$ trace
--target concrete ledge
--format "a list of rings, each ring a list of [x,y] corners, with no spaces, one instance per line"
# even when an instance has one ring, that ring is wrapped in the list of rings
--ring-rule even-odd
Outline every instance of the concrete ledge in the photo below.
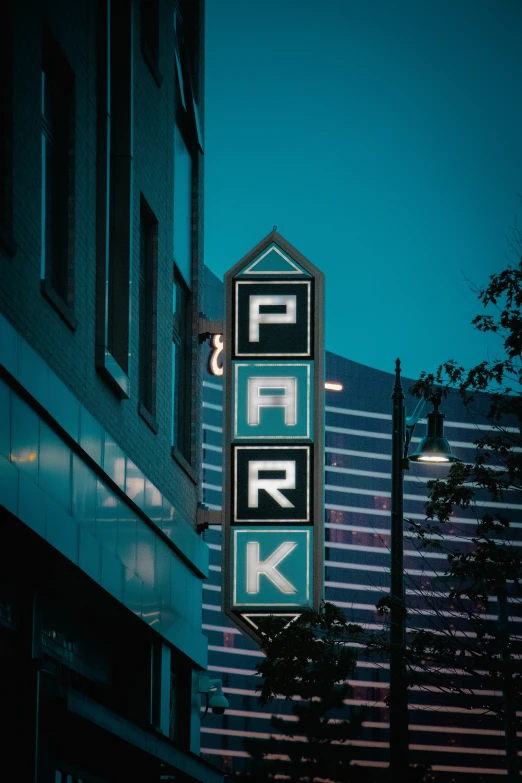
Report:
[[[121,739],[150,754],[187,776],[187,781],[194,783],[223,783],[223,773],[211,764],[192,753],[182,751],[166,739],[152,731],[148,731],[135,724],[79,692],[71,689],[67,693],[67,710],[72,713],[117,736]]]

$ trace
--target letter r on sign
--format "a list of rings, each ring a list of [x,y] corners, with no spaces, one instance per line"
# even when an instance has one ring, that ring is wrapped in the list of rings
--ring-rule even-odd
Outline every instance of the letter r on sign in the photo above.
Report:
[[[251,460],[248,464],[248,508],[258,508],[259,504],[259,490],[265,490],[282,508],[294,508],[294,504],[279,490],[284,489],[295,489],[296,465],[295,461],[287,460]],[[260,471],[280,471],[285,473],[284,478],[259,478]]]

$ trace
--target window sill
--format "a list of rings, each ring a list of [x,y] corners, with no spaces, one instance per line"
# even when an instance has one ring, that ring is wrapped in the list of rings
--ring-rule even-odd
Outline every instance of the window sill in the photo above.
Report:
[[[159,89],[160,88],[163,80],[163,78],[158,66],[157,62],[147,45],[142,45],[141,52],[144,59]]]
[[[0,246],[6,251],[9,256],[14,257],[17,247],[12,230],[6,226],[0,224]]]
[[[98,345],[95,350],[95,356],[96,368],[100,374],[120,399],[127,399],[130,395],[130,380],[127,374],[123,370],[106,347]]]
[[[40,286],[41,292],[69,327],[72,331],[76,331],[78,326],[78,321],[73,309],[73,308],[66,304],[56,292],[48,280],[42,279],[40,282]]]
[[[199,484],[198,483],[198,479],[195,471],[178,449],[174,446],[172,446],[171,451],[171,455],[180,466],[195,485]]]
[[[158,435],[159,428],[157,422],[155,418],[148,410],[141,401],[138,406],[138,413],[143,419],[154,434]]]

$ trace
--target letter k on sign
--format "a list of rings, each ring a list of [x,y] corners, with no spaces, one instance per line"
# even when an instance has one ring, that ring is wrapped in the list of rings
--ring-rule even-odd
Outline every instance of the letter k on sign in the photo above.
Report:
[[[297,547],[297,542],[284,542],[264,561],[260,561],[260,543],[256,541],[249,541],[247,545],[247,592],[251,594],[258,594],[260,590],[259,586],[260,576],[263,574],[268,577],[281,592],[287,594],[296,593],[297,589],[277,570],[277,566]]]

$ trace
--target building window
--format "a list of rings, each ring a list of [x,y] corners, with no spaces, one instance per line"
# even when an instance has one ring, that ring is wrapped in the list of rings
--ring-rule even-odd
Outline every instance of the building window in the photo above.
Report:
[[[203,151],[202,127],[200,122],[198,105],[199,95],[199,76],[198,72],[200,60],[198,28],[200,23],[197,4],[193,3],[189,0],[180,0],[178,7],[174,15],[174,35],[176,80],[178,89],[177,96],[177,120],[184,125],[184,129],[195,141],[202,153]]]
[[[191,288],[192,235],[193,189],[193,169],[192,158],[179,126],[175,124],[174,162],[174,260],[187,285]]]
[[[159,69],[159,0],[141,0],[140,6],[141,14],[141,46],[142,54],[154,78],[160,87],[162,79]]]
[[[201,229],[199,218],[199,202],[202,185],[202,142],[197,103],[200,59],[196,45],[199,40],[199,3],[177,1],[174,15],[174,63],[176,87],[175,95],[174,160],[173,256],[174,264],[174,320],[172,358],[172,434],[173,456],[183,458],[179,461],[193,481],[198,480],[190,466],[196,461],[191,434],[198,422],[199,410],[192,401],[194,392],[198,391],[197,384],[193,383],[192,366],[194,359],[192,344],[192,314],[198,311],[198,290],[193,288],[196,278],[200,251],[198,241]]]
[[[152,643],[150,649],[150,706],[149,721],[152,726],[156,728],[160,728],[161,714],[161,645]]]
[[[189,286],[191,286],[191,260],[197,248],[193,246],[192,237],[197,230],[196,222],[199,172],[198,165],[199,152],[203,152],[202,134],[197,101],[197,93],[199,80],[194,78],[199,59],[196,43],[197,39],[197,22],[192,13],[181,3],[174,15],[175,70],[177,87],[175,101],[174,174],[174,259]],[[193,55],[192,59],[189,55],[190,50]]]
[[[191,691],[192,675],[191,671],[187,665],[179,660],[173,655],[171,659],[170,682],[170,706],[169,735],[170,739],[180,747],[186,749],[190,748],[190,721],[186,720],[186,715],[190,712],[191,706]]]
[[[0,103],[2,110],[0,117],[0,241],[3,247],[13,256],[15,248],[12,232],[13,167],[13,118],[12,114],[13,106],[13,83],[12,42],[13,34],[12,30],[13,4],[12,0],[8,0],[4,5],[2,23],[0,27],[0,72],[3,76],[0,80]]]
[[[42,122],[41,145],[42,160],[41,247],[41,271],[42,289],[59,309],[61,303],[71,306],[73,302],[74,219],[74,76],[63,54],[51,34],[46,30],[43,37],[41,84],[41,112]]]
[[[132,4],[125,0],[107,0],[100,18],[100,41],[105,41],[105,46],[99,46],[98,79],[98,200],[97,227],[98,231],[97,318],[97,367],[122,396],[129,396],[129,380],[128,375],[130,322],[130,276],[132,249],[133,130],[132,126],[133,112],[133,39]]]
[[[202,153],[202,137],[196,95],[198,80],[193,78],[196,64],[189,56],[187,48],[194,52],[194,46],[187,47],[187,36],[192,45],[197,37],[191,26],[194,22],[193,15],[186,9],[182,16],[179,6],[174,16],[175,65],[177,89],[176,94],[174,140],[174,260],[188,287],[192,288],[192,259],[197,255],[198,249],[192,238],[197,235],[198,181],[200,174],[198,164],[200,150]]]
[[[235,645],[235,635],[232,631],[230,632],[224,632],[223,635],[223,644],[225,648],[233,648]]]
[[[109,104],[110,126],[110,177],[109,236],[108,347],[117,362],[127,372],[128,368],[129,312],[129,292],[131,240],[132,156],[131,144],[132,134],[132,25],[131,21],[132,5],[125,0],[110,0],[111,12],[110,39],[110,99]]]
[[[174,264],[173,294],[173,329],[172,352],[172,444],[174,456],[181,456],[187,463],[191,464],[191,421],[192,417],[191,392],[191,337],[190,320],[191,310],[190,303],[191,299],[189,290],[178,268]]]
[[[156,299],[157,279],[158,241],[158,224],[156,219],[145,199],[141,196],[140,209],[140,256],[139,279],[139,393],[140,413],[154,417],[156,413],[156,376],[157,354],[157,304]]]

